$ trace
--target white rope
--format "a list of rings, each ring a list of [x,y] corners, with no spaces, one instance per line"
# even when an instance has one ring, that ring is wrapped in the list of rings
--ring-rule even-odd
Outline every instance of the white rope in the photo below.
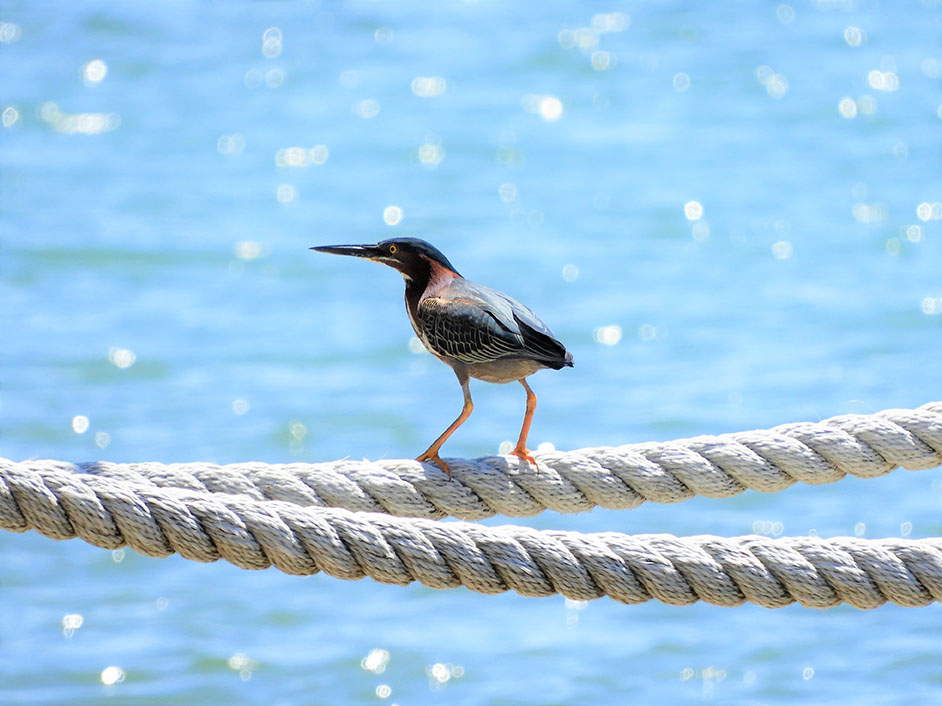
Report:
[[[90,474],[133,484],[245,495],[256,500],[281,500],[300,505],[385,513],[403,517],[479,519],[499,514],[511,517],[532,516],[546,509],[569,513],[589,510],[596,506],[612,509],[630,509],[646,501],[675,503],[700,495],[716,498],[730,497],[749,489],[775,493],[799,482],[815,485],[834,482],[848,475],[864,478],[880,477],[899,467],[915,470],[942,466],[942,402],[932,402],[914,410],[894,409],[868,415],[844,415],[817,422],[789,424],[769,429],[662,442],[536,454],[540,472],[513,456],[485,457],[471,461],[448,459],[452,474],[447,476],[434,465],[401,460],[274,465],[245,463],[222,466],[204,463],[162,464],[65,463],[58,461],[29,461],[18,464],[0,458],[0,470],[20,466],[46,477],[61,472]]]
[[[368,576],[380,582],[404,585],[415,581],[439,589],[461,586],[489,594],[512,590],[528,597],[560,594],[580,601],[607,595],[626,604],[654,599],[678,606],[701,600],[719,606],[735,606],[747,601],[771,608],[795,602],[820,609],[844,602],[859,608],[874,608],[888,601],[903,606],[923,606],[942,599],[942,539],[898,540],[739,537],[597,534],[536,530],[518,526],[488,527],[466,522],[442,522],[303,506],[281,501],[253,500],[245,496],[133,485],[111,478],[61,472],[44,476],[22,467],[7,467],[0,472],[0,528],[20,532],[33,529],[52,539],[79,538],[110,550],[127,544],[142,554],[161,557],[175,552],[197,561],[224,559],[244,569],[277,568],[290,574],[305,575],[320,571],[345,580]]]
[[[817,609],[843,603],[870,609],[889,601],[901,606],[922,606],[942,599],[942,539],[788,538],[591,534],[399,518],[371,510],[431,517],[535,514],[545,507],[571,512],[594,507],[635,507],[643,501],[676,502],[696,493],[723,498],[749,488],[771,492],[796,482],[827,483],[849,474],[875,478],[901,465],[911,469],[934,467],[942,462],[942,402],[911,410],[890,410],[874,415],[846,415],[817,423],[786,425],[770,430],[539,456],[541,473],[503,457],[451,463],[453,476],[413,462],[213,466],[206,464],[69,464],[56,461],[0,462],[0,528],[16,532],[33,529],[53,539],[79,538],[110,550],[126,545],[147,556],[166,556],[174,552],[197,561],[224,559],[249,570],[274,566],[290,574],[324,573],[347,580],[365,576],[396,585],[417,581],[434,588],[466,587],[486,594],[512,590],[527,596],[563,595],[580,601],[607,595],[621,602],[640,603],[654,598],[678,606],[701,600],[724,607],[749,602],[775,608],[794,602]]]

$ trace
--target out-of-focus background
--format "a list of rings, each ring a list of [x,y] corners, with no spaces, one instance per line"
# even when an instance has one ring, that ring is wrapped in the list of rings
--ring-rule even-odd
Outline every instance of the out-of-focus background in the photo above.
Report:
[[[530,442],[567,449],[733,431],[925,403],[942,391],[942,172],[940,158],[942,8],[938,2],[540,3],[43,3],[9,0],[0,16],[0,196],[0,455],[16,460],[278,462],[415,456],[455,417],[462,399],[452,372],[417,347],[403,309],[401,277],[379,265],[311,253],[308,246],[415,235],[437,244],[466,276],[506,291],[534,308],[573,352],[576,367],[531,378],[540,400]],[[28,535],[0,535],[0,692],[3,703],[555,703],[930,703],[942,695],[942,610],[884,607],[875,611],[643,606],[396,587],[144,557]],[[792,535],[924,536],[942,533],[942,475],[938,469],[820,487],[573,516],[546,513],[527,522],[538,527],[598,531]],[[472,384],[476,412],[445,448],[445,456],[488,456],[516,437],[525,402],[519,386]]]

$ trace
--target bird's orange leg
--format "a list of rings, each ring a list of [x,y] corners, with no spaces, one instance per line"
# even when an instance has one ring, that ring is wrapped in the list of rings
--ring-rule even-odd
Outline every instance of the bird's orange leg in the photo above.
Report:
[[[536,408],[537,399],[535,394],[526,382],[525,378],[521,378],[519,381],[527,392],[526,410],[524,419],[519,438],[515,447],[510,453],[535,466],[539,473],[539,467],[535,459],[526,447],[527,440],[533,415]]]
[[[431,461],[437,465],[446,473],[450,473],[449,467],[439,456],[439,451],[441,447],[457,428],[467,420],[473,409],[473,404],[470,393],[468,373],[456,372],[464,394],[464,404],[461,412],[454,422],[432,443],[428,449],[415,459],[420,462]]]

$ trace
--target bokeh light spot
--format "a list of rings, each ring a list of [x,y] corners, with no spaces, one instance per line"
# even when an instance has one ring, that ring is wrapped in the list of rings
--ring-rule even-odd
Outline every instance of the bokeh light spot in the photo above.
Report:
[[[371,119],[379,115],[381,108],[380,103],[374,99],[366,99],[353,105],[353,112],[358,116],[364,119]]]
[[[71,638],[76,630],[80,629],[84,623],[84,617],[80,614],[77,613],[64,615],[61,621],[63,636],[67,638]]]
[[[220,154],[227,155],[237,155],[242,152],[246,144],[244,136],[238,132],[231,135],[221,135],[217,141],[217,150]]]
[[[593,333],[593,337],[596,342],[602,345],[609,346],[613,346],[619,343],[622,338],[622,327],[613,324],[597,327]]]
[[[592,28],[596,33],[601,34],[625,31],[630,25],[630,16],[624,13],[618,12],[613,12],[609,13],[598,13],[593,16],[590,24]]]
[[[136,355],[132,350],[121,348],[113,347],[109,349],[108,356],[109,361],[116,367],[123,369],[127,368],[133,365],[136,359]]]
[[[21,36],[22,32],[20,26],[11,22],[0,22],[0,43],[12,43],[17,41]]]
[[[105,62],[99,59],[95,59],[85,64],[82,71],[83,81],[87,86],[94,86],[100,83],[107,76],[108,68]]]
[[[617,62],[617,57],[613,52],[601,50],[599,50],[592,53],[591,58],[591,63],[594,70],[599,71],[605,71],[614,68]]]
[[[291,420],[289,423],[289,432],[294,442],[299,442],[305,438],[308,432],[306,426],[301,422],[297,420]]]
[[[14,126],[19,121],[20,117],[19,111],[14,106],[9,106],[4,109],[0,115],[0,120],[3,126],[9,128]]]
[[[649,342],[655,340],[657,336],[657,327],[651,324],[642,324],[639,328],[638,333],[639,339],[643,342]]]
[[[681,72],[674,75],[672,83],[674,88],[677,92],[684,92],[690,88],[691,80],[688,74]]]
[[[781,4],[776,11],[776,19],[782,24],[790,24],[795,20],[796,16],[795,10],[789,4]]]
[[[687,219],[693,221],[699,220],[703,215],[703,207],[701,203],[697,201],[689,201],[684,206],[684,212]]]
[[[709,238],[710,232],[710,227],[705,221],[697,221],[692,228],[692,234],[694,239],[698,241],[703,241]]]
[[[114,666],[108,666],[100,673],[100,680],[103,685],[110,686],[123,682],[125,679],[125,673],[120,667]]]
[[[386,224],[390,226],[394,226],[400,223],[403,217],[403,211],[399,206],[393,205],[388,205],[383,212],[383,219]]]
[[[270,88],[276,88],[282,86],[285,80],[285,74],[283,70],[279,68],[269,70],[265,74],[265,84]]]
[[[433,142],[426,142],[420,146],[417,153],[420,163],[424,166],[432,168],[436,167],[444,158],[445,152],[441,145]]]
[[[860,113],[864,115],[871,115],[875,113],[877,109],[876,99],[872,96],[866,94],[857,99],[857,106]]]
[[[414,95],[425,98],[439,96],[444,93],[447,87],[447,83],[446,79],[440,76],[416,76],[411,83],[411,90]]]
[[[844,31],[844,39],[847,44],[852,47],[860,47],[866,40],[866,36],[863,30],[856,26],[847,26]]]
[[[234,254],[237,259],[249,260],[259,258],[262,252],[262,248],[260,243],[256,241],[238,241],[234,247]]]
[[[579,48],[585,52],[587,52],[597,46],[599,42],[598,34],[589,27],[580,27],[574,31],[575,43]]]
[[[773,244],[772,249],[772,253],[775,258],[781,260],[791,259],[793,252],[793,248],[792,243],[786,240],[781,240]]]
[[[784,75],[776,73],[772,75],[765,85],[768,94],[772,97],[777,99],[784,96],[788,89],[788,81]]]
[[[542,118],[547,121],[555,121],[562,115],[563,109],[561,101],[557,98],[553,96],[549,96],[540,101],[539,113]]]
[[[292,147],[279,149],[275,155],[275,160],[276,166],[283,168],[296,167],[306,167],[310,165],[321,165],[325,163],[329,156],[329,151],[326,145],[316,145],[310,149],[302,147]]]
[[[552,95],[538,94],[529,94],[523,97],[522,103],[524,108],[527,112],[539,115],[542,119],[548,122],[553,122],[557,120],[562,116],[563,110],[563,105],[561,101],[558,97]]]
[[[279,202],[283,204],[291,203],[296,197],[297,193],[295,188],[293,185],[285,183],[278,186],[276,190],[276,197]]]
[[[380,674],[384,672],[390,659],[390,654],[387,649],[378,648],[374,648],[361,660],[360,665],[363,670],[369,671],[375,674]]]
[[[868,82],[870,86],[876,90],[886,91],[889,92],[898,90],[899,86],[899,80],[897,74],[892,71],[871,70],[868,75]]]
[[[227,662],[229,668],[238,673],[241,681],[246,682],[252,678],[253,671],[257,668],[258,664],[256,660],[249,658],[245,653],[236,653],[231,656]]]
[[[881,204],[869,204],[861,202],[856,204],[852,208],[852,216],[860,223],[873,223],[887,220],[888,216],[888,212],[885,206]]]
[[[454,678],[461,678],[464,674],[464,669],[459,665],[453,665],[449,663],[437,663],[426,666],[425,675],[429,677],[430,681],[439,685],[444,684]]]
[[[916,211],[917,216],[921,221],[938,220],[942,220],[942,202],[923,202],[918,205]]]
[[[43,120],[48,123],[54,131],[67,134],[83,134],[90,135],[113,131],[120,126],[120,116],[115,113],[87,113],[71,114],[61,111],[55,102],[48,101],[40,108],[40,115]]]
[[[920,303],[920,307],[923,313],[927,315],[933,316],[942,314],[942,297],[924,297]]]
[[[769,65],[760,65],[755,71],[755,75],[757,80],[760,84],[764,85],[769,96],[778,99],[783,97],[788,89],[788,83],[787,79],[784,75],[777,73]]]
[[[281,54],[282,50],[282,31],[277,27],[270,27],[263,32],[261,53],[266,57],[270,59],[275,58]]]

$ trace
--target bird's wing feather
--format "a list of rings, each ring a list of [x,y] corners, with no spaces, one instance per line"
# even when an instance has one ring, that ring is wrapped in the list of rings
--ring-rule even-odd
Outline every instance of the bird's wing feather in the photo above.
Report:
[[[551,367],[557,368],[563,365],[571,365],[572,356],[568,354],[564,345],[554,337],[551,331],[537,319],[537,322],[541,324],[539,328],[534,327],[524,319],[518,317],[517,321],[522,335],[523,335],[525,348],[532,358]]]
[[[558,341],[552,331],[538,317],[532,310],[517,300],[501,292],[467,280],[454,283],[460,287],[462,295],[483,303],[481,305],[493,315],[502,326],[520,335],[523,342],[522,350],[511,356],[529,358],[553,367],[571,364],[571,356],[568,356],[564,345]]]
[[[489,306],[467,298],[444,299],[437,297],[428,297],[419,304],[419,314],[425,339],[435,353],[469,364],[489,362],[503,358],[518,357],[525,351],[524,338],[518,331],[505,325]]]

